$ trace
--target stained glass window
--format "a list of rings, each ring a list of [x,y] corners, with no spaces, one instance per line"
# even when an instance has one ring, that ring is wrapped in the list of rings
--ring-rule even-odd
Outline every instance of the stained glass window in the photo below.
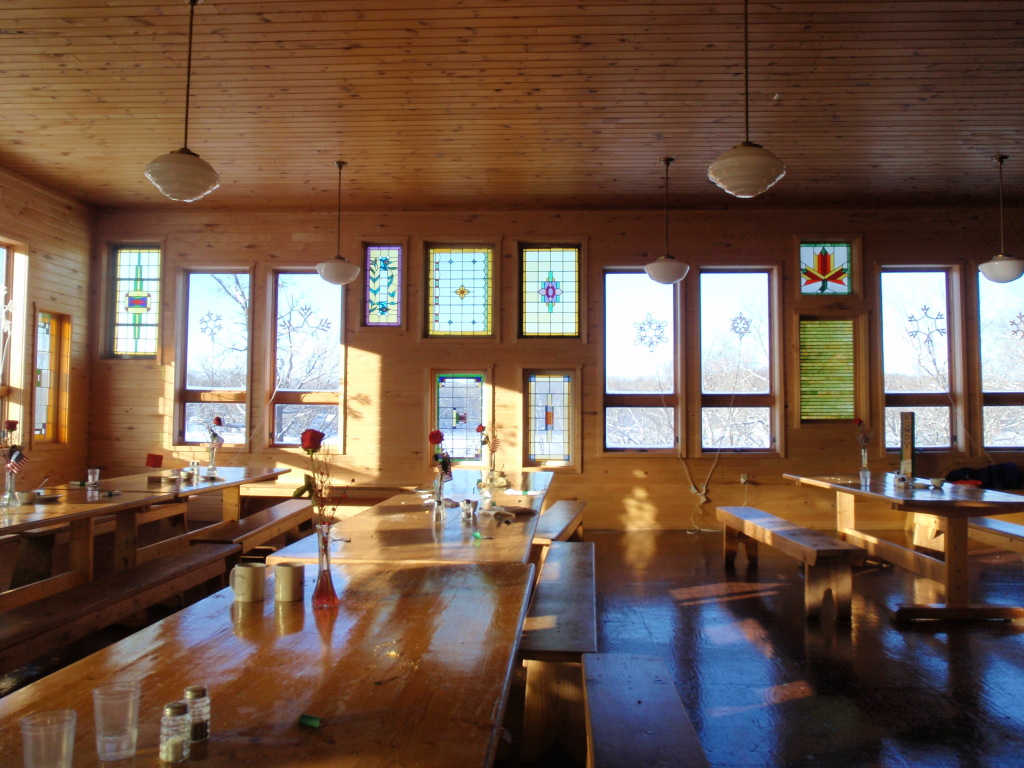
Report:
[[[483,455],[480,434],[475,429],[484,422],[484,378],[483,374],[457,373],[440,373],[435,375],[436,427],[444,433],[444,447],[453,461],[479,461]]]
[[[851,420],[855,417],[854,384],[854,351],[853,320],[843,320],[801,319],[800,324],[800,419],[805,420]]]
[[[161,250],[151,246],[116,246],[113,252],[112,261],[114,301],[112,309],[111,354],[116,357],[139,358],[153,358],[157,355],[160,306],[160,288]]]
[[[563,246],[539,247],[529,246],[521,248],[521,310],[522,314],[521,335],[525,337],[538,336],[579,336],[579,248]]]
[[[58,442],[66,439],[68,396],[68,380],[70,373],[70,317],[47,312],[39,312],[37,316],[35,346],[35,369],[33,431],[36,440],[42,442]]]
[[[429,251],[427,287],[429,313],[428,336],[490,335],[492,331],[493,299],[493,251],[487,247],[431,247]]]
[[[403,261],[402,247],[394,245],[368,245],[365,249],[365,261],[364,265],[365,287],[364,325],[369,326],[382,326],[393,327],[402,325],[401,300],[401,280]]]
[[[801,295],[820,295],[824,294],[841,295],[851,294],[851,244],[844,242],[823,243],[817,242],[802,242],[799,249],[800,259]]]
[[[528,372],[526,377],[527,435],[527,457],[530,462],[555,462],[567,463],[572,461],[574,388],[573,375],[569,373]]]

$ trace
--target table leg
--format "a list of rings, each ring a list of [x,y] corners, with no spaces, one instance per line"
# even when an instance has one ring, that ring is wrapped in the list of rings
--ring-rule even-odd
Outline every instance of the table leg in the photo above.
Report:
[[[240,486],[232,486],[223,489],[222,495],[223,503],[223,522],[236,521],[240,519],[241,507],[241,490]]]
[[[126,570],[136,564],[137,552],[137,537],[136,514],[139,510],[129,510],[116,513],[116,520],[113,570],[116,572]]]
[[[94,575],[94,517],[71,520],[69,526],[69,564],[71,572],[78,574],[82,584],[91,581]]]

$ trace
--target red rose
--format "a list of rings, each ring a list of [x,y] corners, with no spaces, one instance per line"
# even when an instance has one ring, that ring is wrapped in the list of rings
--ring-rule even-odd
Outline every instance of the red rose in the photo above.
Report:
[[[12,432],[17,430],[19,423],[17,420],[6,420],[4,423],[4,430],[8,432]]]
[[[301,436],[301,448],[308,453],[313,453],[320,450],[325,434],[315,429],[306,429]]]
[[[221,417],[216,415],[213,419],[213,425],[216,426],[223,426],[223,421]]]
[[[444,439],[444,433],[440,430],[434,430],[429,433],[428,438],[430,444],[434,445],[438,445],[442,443]]]

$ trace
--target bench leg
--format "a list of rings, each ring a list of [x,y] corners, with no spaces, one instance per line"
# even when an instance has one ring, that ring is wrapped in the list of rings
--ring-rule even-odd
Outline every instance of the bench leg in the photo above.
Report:
[[[814,566],[805,564],[805,610],[808,618],[820,617],[824,600],[829,596],[834,603],[837,618],[852,618],[852,570],[849,562],[836,560],[827,560]]]
[[[756,568],[758,563],[757,541],[743,532],[724,526],[723,531],[724,553],[724,562],[727,568],[734,568],[739,546],[742,544],[745,550],[749,568]]]

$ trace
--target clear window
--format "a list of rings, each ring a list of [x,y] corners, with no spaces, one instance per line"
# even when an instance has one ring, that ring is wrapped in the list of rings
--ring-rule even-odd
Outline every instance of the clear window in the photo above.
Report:
[[[527,443],[526,462],[532,465],[544,465],[551,464],[566,465],[572,463],[575,438],[574,412],[575,408],[575,372],[554,372],[526,371],[525,400],[527,419]]]
[[[566,246],[523,246],[520,251],[521,295],[521,337],[579,337],[579,248]]]
[[[676,446],[675,410],[678,403],[676,383],[675,304],[675,286],[654,282],[643,272],[610,271],[605,274],[605,331],[604,422],[605,448],[611,450],[671,449]]]
[[[724,272],[707,270],[700,275],[701,379],[702,395],[701,445],[704,450],[766,450],[772,448],[774,431],[772,416],[774,402],[770,273],[762,270]]]
[[[985,447],[1002,448],[1024,446],[1024,279],[1008,283],[995,283],[979,278],[979,321],[982,395],[983,399],[983,439]]]
[[[364,275],[365,281],[364,325],[371,326],[397,327],[402,325],[402,276],[403,256],[402,247],[395,245],[366,245],[365,250]]]
[[[477,430],[478,425],[485,425],[484,406],[484,392],[485,378],[483,373],[446,373],[435,373],[434,380],[435,425],[444,433],[444,448],[454,462],[478,462],[482,460],[483,454],[481,435]]]
[[[271,400],[273,416],[273,431],[275,444],[298,445],[304,430],[310,428],[323,432],[326,444],[339,445],[339,391],[341,384],[342,302],[343,292],[338,286],[328,283],[312,272],[279,272],[274,275],[275,336],[274,341],[275,387]]]
[[[429,336],[483,336],[492,334],[493,300],[493,250],[488,247],[429,247],[428,252],[427,299]]]
[[[209,438],[209,427],[215,417],[220,416],[225,424],[218,432],[227,443],[244,444],[247,440],[246,404],[245,398],[249,380],[248,358],[249,354],[250,278],[247,272],[187,272],[185,278],[185,352],[180,393],[182,430],[181,435],[185,443],[205,443]]]
[[[887,448],[897,448],[901,445],[899,413],[915,412],[915,446],[925,448],[948,448],[951,444],[951,401],[949,383],[948,304],[948,273],[944,270],[884,270],[881,275],[883,370],[885,398],[885,443]]]
[[[38,312],[36,322],[35,349],[35,377],[33,407],[33,433],[35,442],[44,443],[66,442],[68,395],[70,372],[70,346],[71,324],[69,316],[47,312]]]
[[[154,246],[114,246],[111,255],[111,285],[110,326],[108,330],[109,354],[114,357],[131,358],[156,358],[158,349],[160,306],[161,250]]]

